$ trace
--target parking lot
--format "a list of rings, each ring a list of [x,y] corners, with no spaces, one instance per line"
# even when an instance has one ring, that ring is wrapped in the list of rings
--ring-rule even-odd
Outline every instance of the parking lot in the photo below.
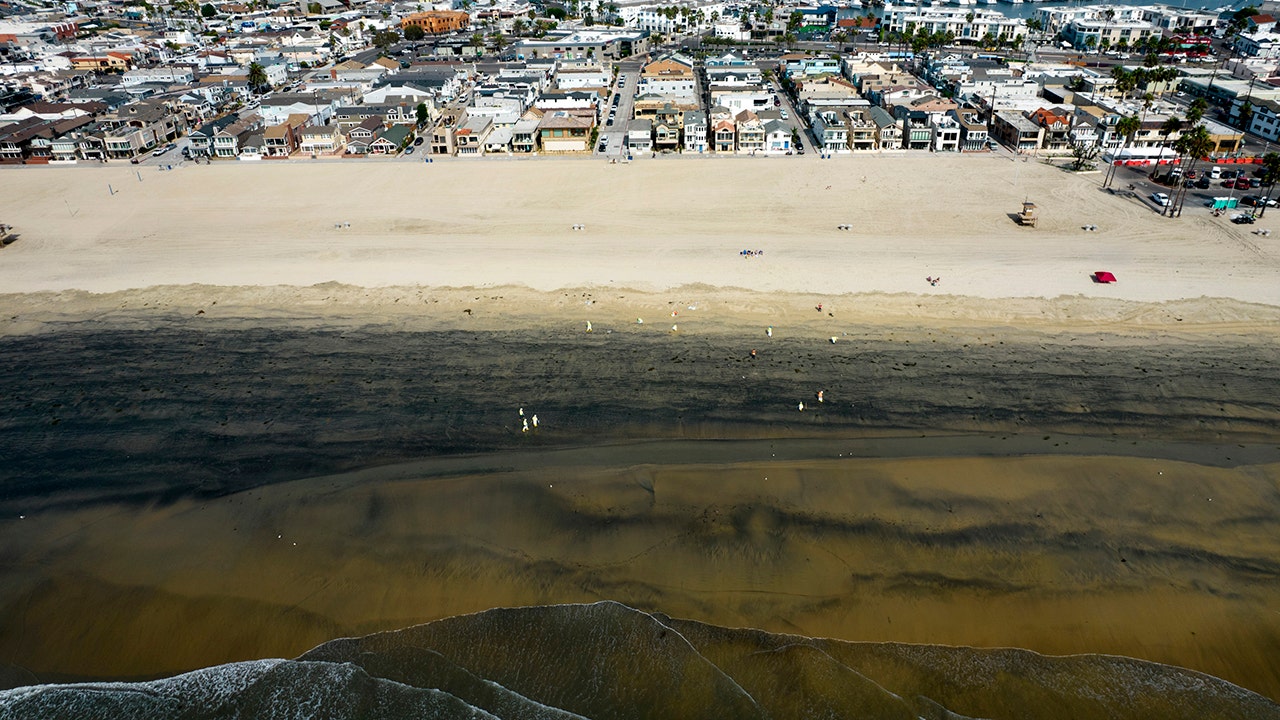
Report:
[[[1183,207],[1183,213],[1200,210],[1208,213],[1215,198],[1229,198],[1238,201],[1247,197],[1254,198],[1267,196],[1272,189],[1262,187],[1257,183],[1251,183],[1247,190],[1235,186],[1234,173],[1242,173],[1251,180],[1257,165],[1216,165],[1201,163],[1194,170],[1196,176],[1187,189]],[[1153,181],[1150,177],[1151,167],[1143,167],[1121,167],[1117,171],[1111,187],[1116,190],[1131,190],[1135,196],[1155,212],[1161,212],[1164,208],[1152,195],[1162,193],[1173,199],[1178,188]],[[1254,211],[1256,206],[1240,203],[1237,210],[1229,210],[1233,214]],[[1219,170],[1219,178],[1212,177],[1212,172],[1215,167]],[[1229,181],[1233,186],[1226,186]]]

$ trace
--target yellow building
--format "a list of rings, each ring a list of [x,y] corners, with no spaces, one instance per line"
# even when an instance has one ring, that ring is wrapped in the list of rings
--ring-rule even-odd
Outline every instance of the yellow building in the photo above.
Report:
[[[429,34],[440,34],[465,29],[470,23],[470,17],[466,12],[452,11],[429,11],[412,14],[402,19],[400,24],[402,30],[411,27],[418,27]]]

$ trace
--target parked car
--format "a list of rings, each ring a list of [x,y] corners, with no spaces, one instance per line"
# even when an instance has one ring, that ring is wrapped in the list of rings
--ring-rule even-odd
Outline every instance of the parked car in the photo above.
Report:
[[[1197,188],[1204,189],[1210,189],[1212,180],[1207,176],[1202,176],[1197,180],[1195,184]]]
[[[1195,180],[1198,178],[1198,174],[1196,170],[1191,170],[1186,173],[1186,178],[1189,180]]]
[[[1165,193],[1159,192],[1155,192],[1150,195],[1150,199],[1159,206],[1164,207],[1169,205],[1169,196]]]
[[[1245,215],[1243,214],[1232,217],[1231,221],[1236,224],[1252,224],[1255,222],[1255,218],[1251,215]]]
[[[415,146],[419,146],[423,144],[425,139],[425,138],[421,137],[417,137],[413,142],[414,147]]]
[[[1242,198],[1240,202],[1244,205],[1253,206],[1261,206],[1264,204],[1269,207],[1276,207],[1280,202],[1273,198],[1269,199],[1254,195],[1250,195]]]
[[[407,155],[413,154],[415,150],[415,146],[414,145],[410,145],[404,150],[404,154]]]

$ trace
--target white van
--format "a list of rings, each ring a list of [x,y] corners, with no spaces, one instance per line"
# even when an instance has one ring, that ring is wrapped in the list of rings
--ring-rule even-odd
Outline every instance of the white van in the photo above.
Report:
[[[1209,178],[1216,180],[1220,178],[1222,173],[1222,169],[1218,166],[1215,165],[1209,172]]]

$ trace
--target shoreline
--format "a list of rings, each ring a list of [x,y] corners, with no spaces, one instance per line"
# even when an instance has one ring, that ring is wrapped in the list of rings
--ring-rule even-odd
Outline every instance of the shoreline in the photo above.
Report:
[[[634,323],[637,317],[646,316],[653,327],[640,329],[661,332],[674,309],[674,324],[684,323],[686,330],[721,334],[771,327],[793,327],[797,333],[837,331],[845,326],[957,329],[1003,328],[1050,335],[1098,330],[1124,335],[1161,328],[1191,335],[1238,331],[1267,337],[1280,334],[1280,306],[1220,297],[1141,301],[1083,296],[982,298],[967,296],[869,292],[833,295],[771,292],[697,284],[652,291],[615,287],[583,286],[544,291],[521,285],[490,285],[475,287],[388,286],[366,287],[327,282],[309,286],[221,286],[199,285],[155,286],[104,292],[73,290],[0,294],[0,337],[52,331],[82,322],[117,328],[202,321],[211,326],[228,327],[279,324],[299,326],[380,326],[403,330],[449,329],[568,328],[575,324],[606,322],[609,332]]]

